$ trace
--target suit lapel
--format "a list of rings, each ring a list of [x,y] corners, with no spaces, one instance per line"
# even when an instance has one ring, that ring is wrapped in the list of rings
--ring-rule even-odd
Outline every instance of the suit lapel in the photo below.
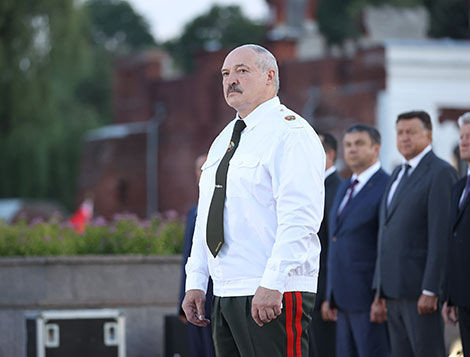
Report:
[[[346,217],[350,214],[350,212],[354,210],[355,206],[369,193],[373,186],[379,173],[383,170],[379,169],[366,183],[362,188],[352,199],[349,203],[344,209],[342,213],[337,222],[337,228],[339,228],[344,221]],[[352,180],[350,179],[347,188]],[[344,193],[343,196],[344,198]]]
[[[452,209],[456,210],[455,215],[455,220],[453,224],[454,229],[459,222],[465,210],[468,209],[469,204],[470,200],[470,195],[468,196],[466,200],[463,204],[462,209],[459,209],[459,204],[462,193],[465,186],[466,180],[465,178],[458,184],[456,200],[456,204],[453,205]]]
[[[429,165],[435,156],[431,150],[429,153],[424,156],[417,166],[413,171],[405,184],[399,192],[395,192],[394,196],[388,208],[388,212],[387,219],[391,217],[395,211],[397,207],[403,200],[402,198],[407,195],[407,191],[418,183],[419,183],[422,177],[426,174],[429,169]]]
[[[385,218],[389,218],[389,213],[390,211],[387,204],[391,188],[393,184],[396,180],[401,169],[401,165],[396,167],[392,173],[392,174],[386,188],[381,204],[382,205],[381,210],[385,214]]]
[[[336,234],[337,230],[339,227],[342,220],[342,216],[338,216],[338,210],[341,203],[347,191],[347,190],[351,183],[351,178],[350,178],[346,180],[345,180],[338,189],[337,195],[336,196],[335,201],[331,209],[330,213],[333,219],[332,221],[333,225],[332,230],[333,234]]]

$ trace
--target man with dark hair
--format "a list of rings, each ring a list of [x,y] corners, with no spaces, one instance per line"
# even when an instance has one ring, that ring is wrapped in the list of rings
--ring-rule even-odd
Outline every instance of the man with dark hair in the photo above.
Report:
[[[335,322],[331,321],[327,318],[323,319],[321,313],[321,307],[325,299],[327,268],[328,244],[328,219],[330,210],[338,187],[342,181],[338,173],[334,164],[336,160],[337,150],[337,142],[333,135],[327,133],[318,134],[326,154],[325,189],[325,200],[324,217],[318,235],[321,243],[320,270],[318,282],[318,286],[314,310],[311,323],[309,327],[310,348],[309,353],[309,357],[335,357]]]
[[[459,324],[460,335],[462,341],[463,351],[465,356],[470,356],[470,258],[469,260],[470,252],[470,111],[461,116],[458,121],[460,129],[460,139],[459,146],[461,159],[467,162],[467,174],[459,181],[455,185],[453,189],[450,214],[449,246],[447,263],[446,286],[444,298],[445,302],[442,309],[442,314],[447,324],[454,325]]]
[[[214,296],[211,319],[216,355],[253,357],[258,356],[308,356],[308,328],[313,310],[319,269],[320,244],[317,234],[323,217],[325,154],[318,136],[308,122],[282,104],[277,96],[279,85],[278,67],[275,57],[263,47],[256,45],[243,45],[228,53],[221,69],[223,91],[226,103],[237,111],[236,118],[230,122],[214,141],[202,170],[197,218],[191,253],[186,266],[186,294],[182,305],[189,323],[206,327],[210,322],[204,315],[205,290],[210,275],[213,280]]]
[[[396,124],[397,147],[403,158],[403,164],[397,167],[393,172],[381,205],[380,214],[379,244],[374,284],[376,295],[371,311],[371,321],[382,322],[387,316],[393,357],[441,357],[445,355],[442,320],[438,310],[438,299],[443,283],[448,223],[448,216],[452,186],[457,180],[456,171],[446,162],[437,157],[432,150],[432,125],[429,115],[421,110],[399,114]]]
[[[345,133],[343,140],[345,162],[354,174],[340,185],[331,209],[329,220],[329,230],[330,242],[328,258],[327,283],[328,314],[333,319],[337,316],[336,333],[336,346],[337,356],[346,357],[375,357],[388,356],[389,350],[385,325],[370,322],[370,309],[374,296],[372,289],[372,283],[377,251],[378,221],[378,211],[389,177],[382,169],[378,157],[381,139],[378,131],[373,127],[361,124],[350,126]]]

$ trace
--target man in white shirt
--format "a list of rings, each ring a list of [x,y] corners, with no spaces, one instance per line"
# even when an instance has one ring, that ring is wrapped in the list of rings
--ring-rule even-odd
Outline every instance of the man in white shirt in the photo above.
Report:
[[[226,58],[222,67],[223,91],[227,103],[237,111],[237,116],[217,137],[210,148],[207,160],[202,169],[198,213],[191,254],[187,264],[186,295],[182,305],[189,322],[204,327],[210,322],[204,316],[205,291],[209,276],[213,278],[214,292],[212,323],[215,348],[217,356],[308,356],[308,326],[315,299],[319,263],[320,245],[317,235],[323,215],[325,154],[318,136],[305,120],[281,104],[277,95],[279,85],[278,68],[274,56],[264,48],[256,45],[244,45],[233,50]]]
[[[438,310],[438,299],[441,295],[445,266],[451,191],[458,177],[455,169],[435,155],[431,149],[432,137],[432,123],[429,115],[423,111],[413,111],[400,114],[396,121],[397,147],[403,158],[403,164],[397,167],[392,174],[380,207],[380,223],[378,253],[374,283],[376,295],[371,312],[371,321],[382,322],[387,316],[390,335],[392,357],[440,357],[445,355],[442,320]]]

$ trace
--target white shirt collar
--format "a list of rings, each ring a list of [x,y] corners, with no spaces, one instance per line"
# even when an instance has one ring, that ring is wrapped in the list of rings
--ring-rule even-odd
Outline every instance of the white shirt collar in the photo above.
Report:
[[[356,178],[359,182],[359,185],[365,184],[381,167],[380,161],[376,161],[374,164],[360,174],[359,175],[353,174],[351,178],[353,182]]]
[[[332,166],[325,171],[325,180],[331,175],[335,172],[336,172],[336,168],[334,165]]]
[[[414,170],[418,165],[422,159],[427,153],[431,151],[432,148],[431,145],[428,145],[423,151],[413,158],[408,161],[407,160],[403,158],[402,163],[404,164],[408,163],[411,167],[411,170]]]
[[[246,127],[245,131],[250,130],[257,125],[260,120],[266,118],[265,114],[272,108],[280,105],[280,98],[276,96],[258,105],[249,115],[244,118],[240,118],[238,112],[235,119],[242,119],[245,123],[247,127]]]

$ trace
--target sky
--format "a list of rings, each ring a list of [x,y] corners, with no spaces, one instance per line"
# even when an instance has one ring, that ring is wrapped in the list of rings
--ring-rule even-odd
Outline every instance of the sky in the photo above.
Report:
[[[185,24],[197,16],[207,12],[213,4],[226,5],[239,5],[245,15],[255,20],[262,20],[267,18],[269,10],[265,0],[126,0],[131,4],[135,11],[142,15],[147,21],[151,27],[151,31],[157,41],[159,42],[171,39],[180,35]]]

